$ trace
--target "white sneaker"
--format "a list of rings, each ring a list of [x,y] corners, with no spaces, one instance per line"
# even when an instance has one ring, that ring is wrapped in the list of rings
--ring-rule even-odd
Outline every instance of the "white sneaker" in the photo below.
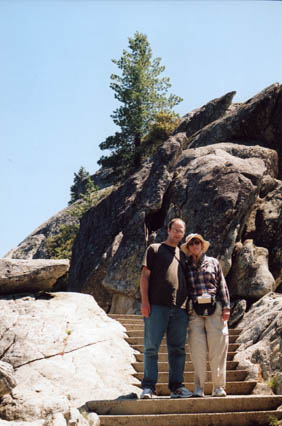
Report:
[[[222,388],[224,387],[220,387],[215,389],[214,388],[214,392],[213,390],[212,396],[217,397],[225,397],[227,395],[224,389]]]
[[[148,388],[144,388],[140,396],[141,399],[151,399],[153,395],[153,393],[152,389]]]
[[[173,392],[171,394],[171,398],[188,398],[193,396],[193,393],[187,389],[183,386],[177,389]]]
[[[197,386],[194,391],[193,396],[196,397],[203,397],[205,396],[204,391],[201,387]]]

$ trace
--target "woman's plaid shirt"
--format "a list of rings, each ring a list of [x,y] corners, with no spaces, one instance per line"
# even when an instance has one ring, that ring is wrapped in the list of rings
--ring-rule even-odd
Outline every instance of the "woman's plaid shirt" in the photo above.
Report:
[[[216,295],[217,300],[221,302],[223,308],[230,308],[230,300],[228,288],[219,262],[216,258],[209,257],[204,254],[196,266],[193,262],[192,257],[189,257],[187,263],[187,280],[190,297],[196,302],[197,296],[199,296],[206,292],[212,295]]]

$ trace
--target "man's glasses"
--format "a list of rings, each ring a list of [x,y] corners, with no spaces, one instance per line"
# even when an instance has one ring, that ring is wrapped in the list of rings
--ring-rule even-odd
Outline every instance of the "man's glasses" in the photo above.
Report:
[[[188,247],[194,245],[200,245],[201,243],[201,241],[199,240],[192,240],[188,243]]]

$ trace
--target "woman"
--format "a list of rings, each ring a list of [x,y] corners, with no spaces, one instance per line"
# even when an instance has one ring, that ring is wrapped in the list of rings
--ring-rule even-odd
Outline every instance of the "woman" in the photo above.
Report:
[[[229,340],[228,335],[228,327],[227,322],[230,315],[230,301],[228,289],[226,283],[220,264],[216,258],[205,256],[210,244],[199,234],[190,234],[186,237],[186,241],[181,247],[182,251],[188,256],[187,267],[187,279],[190,296],[189,324],[188,329],[188,342],[190,349],[191,358],[194,369],[194,377],[195,385],[194,396],[203,397],[207,371],[207,353],[209,360],[213,384],[212,395],[218,397],[226,396],[225,386],[226,384],[226,364]]]

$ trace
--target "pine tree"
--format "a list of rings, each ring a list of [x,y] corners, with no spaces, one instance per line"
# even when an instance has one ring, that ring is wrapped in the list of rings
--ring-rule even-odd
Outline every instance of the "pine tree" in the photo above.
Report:
[[[115,110],[111,116],[115,124],[120,127],[120,131],[116,132],[114,136],[110,136],[103,142],[99,145],[102,150],[107,149],[113,151],[109,157],[102,156],[97,163],[105,167],[111,167],[117,181],[140,166],[142,155],[142,140],[148,133],[157,114],[162,113],[170,113],[173,107],[183,100],[179,97],[174,95],[167,96],[168,89],[171,87],[168,77],[159,77],[161,73],[165,70],[165,67],[160,65],[161,58],[152,59],[152,50],[145,34],[136,32],[133,38],[129,38],[129,50],[124,50],[120,60],[111,60],[121,70],[121,75],[112,74],[110,86],[115,93],[115,97],[122,105]]]
[[[71,193],[71,200],[69,201],[69,205],[81,198],[81,193],[82,195],[85,191],[85,181],[90,177],[89,172],[87,172],[85,168],[81,166],[78,172],[79,173],[74,173],[74,177],[73,184],[70,189]]]
[[[75,220],[75,222],[71,224],[65,224],[61,225],[57,234],[46,239],[46,246],[48,254],[51,258],[58,259],[70,259],[72,254],[72,248],[74,240],[79,230],[79,222],[82,217],[90,208],[98,203],[98,202],[106,193],[103,194],[99,193],[99,189],[94,184],[89,175],[87,176],[84,192],[80,194],[79,200],[70,207],[69,213]],[[80,176],[84,176],[86,170],[82,167],[76,177]]]

